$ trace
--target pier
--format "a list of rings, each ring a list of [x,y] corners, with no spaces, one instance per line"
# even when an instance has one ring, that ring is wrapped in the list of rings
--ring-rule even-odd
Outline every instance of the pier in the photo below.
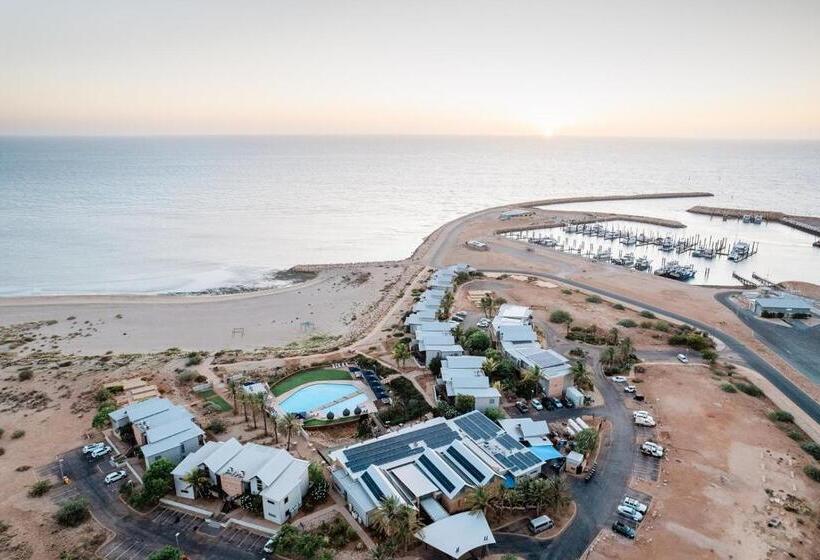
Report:
[[[818,236],[820,236],[820,218],[809,216],[797,216],[775,211],[767,211],[748,209],[742,209],[702,206],[695,206],[686,210],[691,213],[720,217],[725,220],[728,219],[742,219],[749,216],[759,216],[764,220],[768,222],[778,222],[803,232]]]
[[[732,272],[732,277],[737,280],[746,288],[759,288],[758,284],[753,281],[746,278],[740,275],[736,272]]]

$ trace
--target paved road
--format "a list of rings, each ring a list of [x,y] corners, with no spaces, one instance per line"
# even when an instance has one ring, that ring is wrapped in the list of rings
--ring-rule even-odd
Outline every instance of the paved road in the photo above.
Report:
[[[143,560],[152,552],[166,545],[176,546],[175,534],[179,532],[179,544],[183,551],[199,559],[218,560],[230,559],[243,560],[257,560],[261,557],[261,549],[265,539],[252,534],[237,536],[231,535],[233,543],[222,539],[221,531],[208,531],[203,519],[159,508],[146,515],[135,514],[118,499],[118,484],[106,485],[103,481],[104,475],[116,469],[106,459],[90,463],[78,449],[62,455],[64,472],[72,478],[71,497],[81,495],[85,497],[95,518],[105,527],[116,533],[115,539],[102,547],[98,553],[107,560]],[[59,476],[59,468],[56,463],[45,468],[42,472]],[[247,547],[251,542],[254,546],[253,551]],[[63,501],[63,497],[59,496],[56,501]]]
[[[793,366],[815,382],[820,384],[820,325],[809,326],[799,321],[794,321],[792,326],[781,325],[757,318],[752,312],[734,305],[730,297],[738,292],[730,291],[720,293],[715,296],[718,301],[732,311],[770,347]]]
[[[816,422],[820,422],[820,404],[790,381],[775,368],[735,338],[712,326],[671,311],[666,310],[614,292],[597,288],[587,284],[556,275],[541,272],[535,273],[528,270],[487,270],[483,272],[491,272],[529,275],[568,284],[589,292],[620,301],[670,317],[674,319],[694,326],[706,332],[725,343],[727,347],[739,356],[753,369],[762,375],[811,418]]]

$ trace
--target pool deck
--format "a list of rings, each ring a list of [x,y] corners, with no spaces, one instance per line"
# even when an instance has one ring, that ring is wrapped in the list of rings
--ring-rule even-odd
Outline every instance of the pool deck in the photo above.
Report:
[[[329,401],[318,406],[314,409],[308,412],[307,419],[316,418],[321,418],[325,417],[313,411],[323,410],[334,405],[357,396],[363,393],[367,398],[366,402],[356,405],[368,413],[376,412],[375,401],[375,396],[367,384],[357,379],[351,379],[349,380],[322,380],[310,382],[297,386],[279,396],[275,400],[274,407],[279,414],[287,414],[287,412],[281,408],[281,403],[285,401],[299,391],[311,386],[317,385],[336,384],[353,386],[356,390],[348,395]]]

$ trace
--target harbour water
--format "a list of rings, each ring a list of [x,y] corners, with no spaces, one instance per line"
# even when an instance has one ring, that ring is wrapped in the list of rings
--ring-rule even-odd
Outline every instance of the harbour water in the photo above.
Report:
[[[271,285],[270,272],[297,264],[406,258],[434,228],[463,214],[489,206],[552,197],[680,191],[713,191],[715,198],[601,203],[599,209],[678,218],[699,231],[717,227],[727,237],[761,237],[761,252],[747,262],[757,273],[820,281],[820,250],[792,255],[764,250],[764,242],[779,247],[803,242],[774,224],[752,226],[685,214],[685,208],[694,204],[765,209],[820,216],[820,142],[762,142],[486,137],[162,137],[133,138],[6,138],[0,139],[0,295],[76,293],[146,293],[201,290],[234,284]]]

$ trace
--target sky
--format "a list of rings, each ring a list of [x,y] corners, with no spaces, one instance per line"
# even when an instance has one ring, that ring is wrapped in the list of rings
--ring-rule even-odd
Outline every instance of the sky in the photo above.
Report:
[[[820,0],[702,0],[507,1],[270,0],[250,1],[0,0],[0,135],[263,134],[516,134],[665,137],[820,139]]]

